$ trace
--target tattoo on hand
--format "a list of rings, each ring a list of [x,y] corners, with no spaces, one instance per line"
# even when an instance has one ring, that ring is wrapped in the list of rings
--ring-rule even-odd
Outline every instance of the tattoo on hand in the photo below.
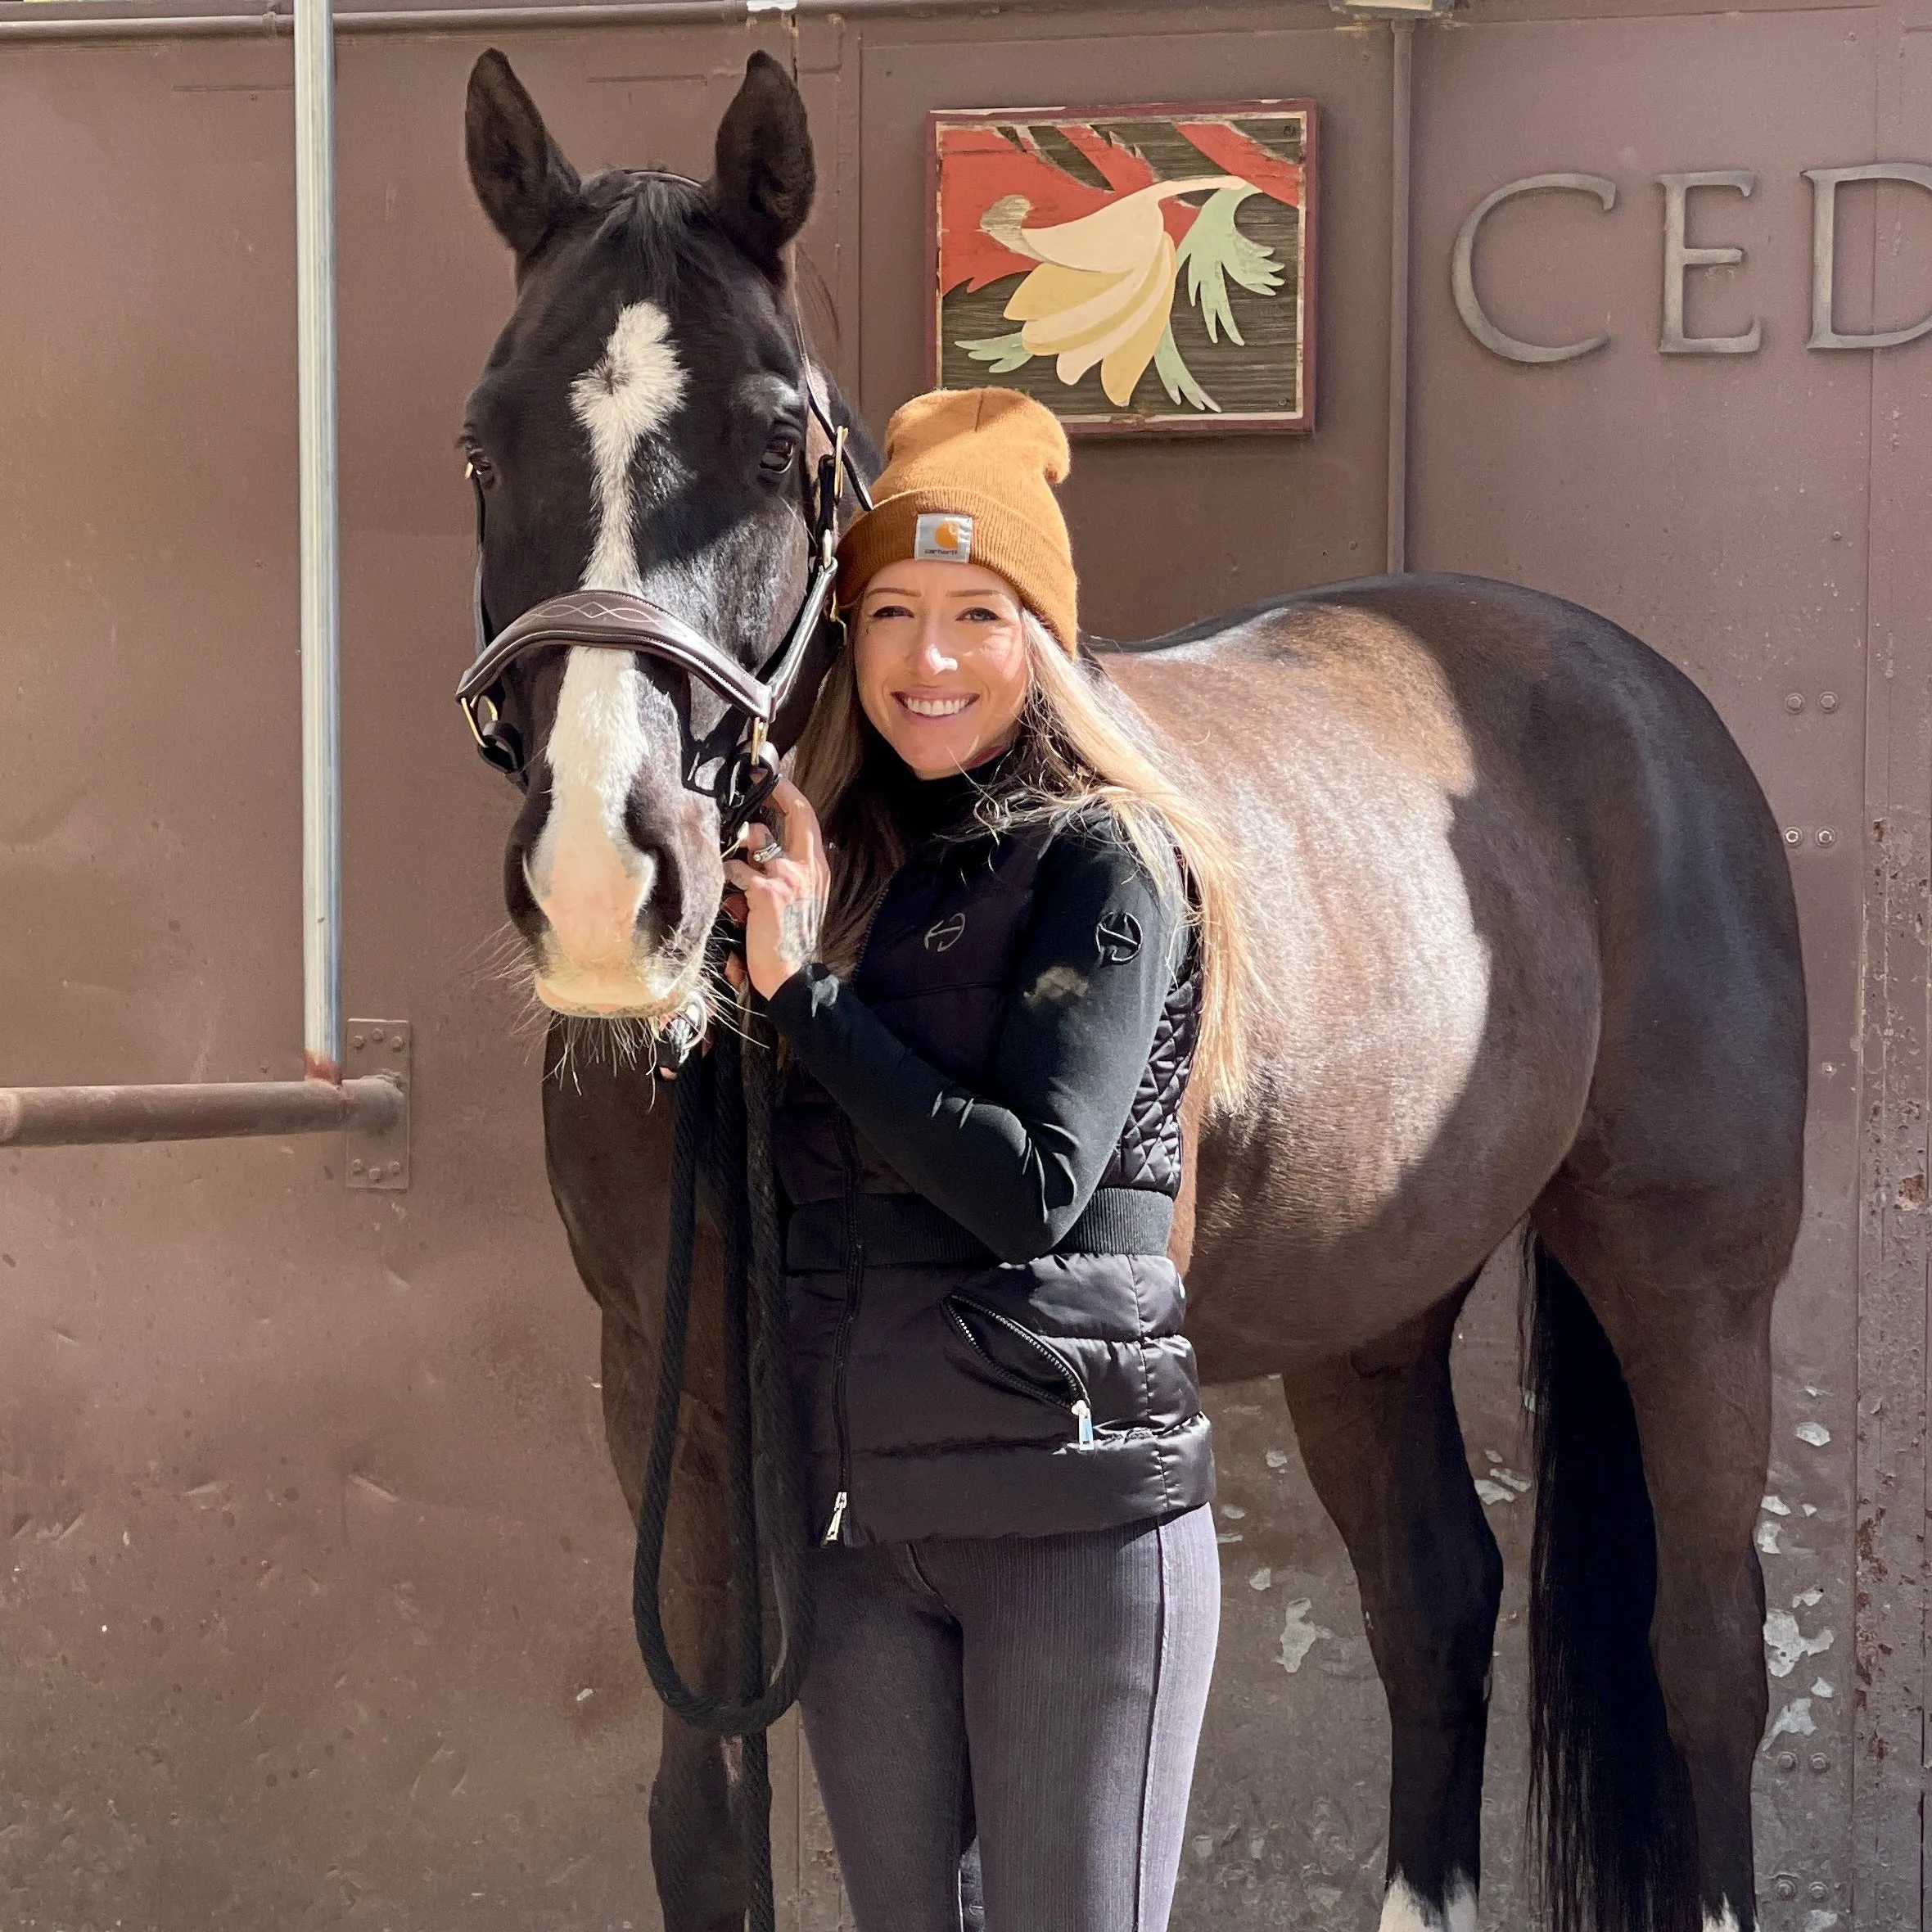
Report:
[[[777,950],[789,971],[794,972],[817,959],[824,916],[824,900],[815,895],[788,902],[780,911]]]

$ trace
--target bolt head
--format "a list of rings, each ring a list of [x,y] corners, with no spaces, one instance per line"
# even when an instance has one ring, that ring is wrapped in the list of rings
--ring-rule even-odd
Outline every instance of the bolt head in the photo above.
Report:
[[[1821,1881],[1813,1881],[1808,1888],[1808,1896],[1814,1903],[1824,1903],[1830,1896],[1830,1888]]]
[[[389,1045],[391,1050],[399,1052],[403,1048],[404,1038],[400,1031],[390,1035]]]
[[[1839,702],[1838,696],[1835,692],[1827,691],[1821,693],[1818,701],[1821,710],[1829,712],[1835,711]]]
[[[1835,844],[1835,833],[1829,828],[1818,830],[1815,836],[1817,845],[1821,847],[1829,848]]]
[[[1803,835],[1800,828],[1794,827],[1785,828],[1783,836],[1785,842],[1789,847],[1795,847],[1802,844]]]
[[[1797,1758],[1794,1752],[1785,1751],[1779,1754],[1776,1762],[1778,1768],[1783,1772],[1792,1772],[1797,1768]]]
[[[1802,711],[1804,707],[1805,700],[1802,694],[1794,692],[1787,694],[1784,700],[1785,707],[1789,712],[1795,713]]]
[[[402,1162],[399,1160],[392,1159],[388,1164],[387,1172],[391,1178],[399,1177],[402,1172]]]
[[[360,1050],[366,1045],[364,1037],[360,1032],[351,1035],[350,1045],[353,1050]]]
[[[1774,1889],[1777,1897],[1783,1901],[1794,1900],[1797,1894],[1796,1881],[1787,1876],[1780,1876],[1774,1882]]]
[[[1824,1773],[1830,1769],[1830,1761],[1827,1756],[1821,1753],[1813,1753],[1810,1758],[1810,1767],[1814,1773]]]
[[[363,1162],[359,1159],[354,1159],[350,1162],[349,1171],[351,1176],[359,1176],[363,1172]]]

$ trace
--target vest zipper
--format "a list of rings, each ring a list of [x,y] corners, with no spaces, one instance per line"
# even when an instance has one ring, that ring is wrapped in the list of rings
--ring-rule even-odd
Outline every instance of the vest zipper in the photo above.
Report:
[[[1076,1423],[1077,1446],[1091,1447],[1095,1439],[1090,1393],[1080,1371],[1045,1339],[1018,1321],[974,1298],[956,1293],[945,1298],[947,1318],[994,1380],[1013,1392],[1058,1406],[1054,1398],[1036,1384],[1005,1367],[990,1354],[965,1316],[966,1310],[998,1329],[1042,1358],[1061,1382],[1067,1399],[1065,1404]]]
[[[839,1109],[835,1126],[845,1172],[843,1202],[846,1255],[846,1298],[835,1343],[834,1364],[834,1416],[839,1458],[839,1485],[830,1517],[821,1539],[821,1547],[839,1543],[848,1505],[851,1477],[850,1431],[846,1407],[846,1366],[850,1338],[857,1316],[864,1275],[863,1239],[858,1205],[860,1165],[856,1141],[849,1119]],[[855,983],[873,930],[882,909],[886,895],[882,892],[869,914],[855,952],[851,978]]]
[[[856,1144],[850,1122],[841,1112],[835,1126],[845,1172],[843,1201],[846,1256],[846,1297],[835,1342],[833,1370],[833,1406],[839,1462],[838,1484],[832,1514],[821,1540],[827,1547],[841,1541],[843,1522],[848,1507],[851,1478],[851,1445],[846,1402],[847,1359],[851,1337],[858,1311],[864,1275],[863,1235],[858,1205],[859,1161]]]

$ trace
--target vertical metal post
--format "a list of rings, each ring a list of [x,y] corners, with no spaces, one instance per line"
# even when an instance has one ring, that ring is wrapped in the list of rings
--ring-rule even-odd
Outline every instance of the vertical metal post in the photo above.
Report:
[[[304,1072],[309,1078],[341,1078],[341,767],[332,95],[333,23],[331,0],[296,0],[294,41],[297,247],[303,846]]]
[[[1389,331],[1386,570],[1397,575],[1406,571],[1409,412],[1412,97],[1411,61],[1415,22],[1402,19],[1392,22],[1391,287]]]

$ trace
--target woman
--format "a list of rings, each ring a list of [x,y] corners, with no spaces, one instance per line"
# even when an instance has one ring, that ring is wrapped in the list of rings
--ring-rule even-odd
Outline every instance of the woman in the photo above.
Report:
[[[1162,774],[1124,701],[1077,656],[1077,580],[1053,485],[1068,467],[1066,439],[1049,412],[1015,392],[986,390],[923,396],[894,417],[874,505],[841,545],[840,603],[851,612],[851,648],[827,681],[778,805],[783,840],[755,825],[729,877],[746,901],[745,962],[789,1050],[774,1149],[787,1199],[792,1348],[821,1531],[816,1647],[802,1700],[807,1734],[861,1932],[959,1932],[959,1861],[977,1832],[987,1932],[1158,1932],[1167,1923],[1220,1602],[1210,1449],[1168,1238],[1181,1171],[1180,1102],[1191,1069],[1217,1099],[1239,1084],[1238,965],[1225,855],[1211,828]]]

